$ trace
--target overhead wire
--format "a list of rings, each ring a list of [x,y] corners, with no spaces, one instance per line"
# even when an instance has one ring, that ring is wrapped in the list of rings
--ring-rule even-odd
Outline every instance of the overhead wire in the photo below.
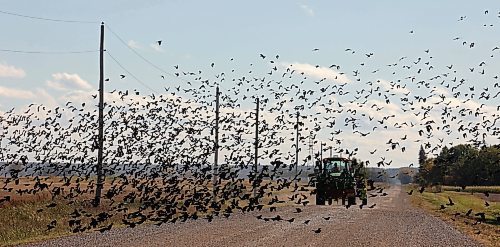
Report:
[[[26,15],[8,11],[0,10],[0,14],[2,14],[20,17],[39,20],[56,22],[71,23],[78,23],[95,24],[101,22],[95,21],[72,20],[62,19],[58,19],[41,17]],[[27,54],[69,54],[88,53],[99,52],[99,50],[93,50],[71,51],[32,51],[22,50],[4,49],[0,49],[0,52],[22,53]],[[170,76],[177,78],[172,74],[164,70],[147,59],[129,46],[127,44],[122,38],[109,27],[109,25],[105,24],[106,28],[124,45],[140,58],[151,66],[163,73]],[[158,93],[157,91],[153,89],[143,82],[128,70],[113,56],[106,50],[107,55],[121,68],[142,85],[152,91]]]
[[[0,9],[0,14],[2,14],[20,17],[40,20],[47,21],[57,22],[72,23],[84,23],[91,24],[89,23],[95,24],[100,22],[94,21],[71,20],[59,19],[48,18],[32,16],[17,13],[1,10]],[[31,51],[25,50],[5,49],[0,49],[0,52],[20,53],[31,54],[67,54],[90,53],[97,52],[100,50],[91,50],[69,51]]]
[[[74,20],[70,20],[58,19],[39,17],[26,15],[12,12],[0,10],[0,13],[3,14],[9,15],[26,18],[39,20],[56,22],[73,23],[78,23],[93,24],[100,23],[96,21],[92,21]]]
[[[171,73],[166,71],[143,56],[134,49],[127,44],[119,35],[110,28],[108,24],[105,24],[106,28],[125,46],[130,50],[136,55],[151,66],[158,70],[159,71],[174,78],[184,80],[185,82],[185,79],[181,78],[179,78]]]
[[[142,81],[127,69],[113,56],[111,54],[109,51],[106,51],[106,54],[121,68],[129,75],[142,85],[147,88],[153,92],[160,94],[160,93],[155,90],[147,85],[147,84]]]
[[[34,51],[20,50],[4,49],[0,49],[0,52],[20,53],[31,54],[72,54],[91,53],[95,53],[100,51],[98,50],[90,50],[72,51]]]

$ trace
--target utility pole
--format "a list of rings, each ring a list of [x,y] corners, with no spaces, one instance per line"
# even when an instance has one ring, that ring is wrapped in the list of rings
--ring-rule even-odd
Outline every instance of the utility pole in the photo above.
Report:
[[[256,191],[255,184],[257,176],[258,166],[258,149],[259,141],[258,137],[259,127],[259,98],[256,98],[256,114],[255,133],[255,155],[254,174],[255,176],[253,186],[254,184],[253,192],[254,190],[254,198],[256,195]]]
[[[313,142],[312,131],[309,135],[309,159],[312,163],[313,168],[315,164],[314,161],[315,163],[314,152],[314,144]]]
[[[321,142],[320,145],[320,161],[323,162],[323,142]]]
[[[332,158],[332,146],[329,147],[330,151],[330,158]]]
[[[295,174],[297,177],[298,173],[298,162],[299,146],[299,113],[297,110],[296,121],[296,144],[295,167]]]
[[[95,192],[94,207],[100,206],[101,193],[102,193],[104,178],[102,160],[103,162],[103,136],[104,122],[103,118],[104,100],[104,22],[102,22],[100,32],[100,68],[99,91],[99,102],[98,106],[99,110],[98,123],[98,157],[96,171],[97,175],[96,190]]]
[[[214,152],[214,156],[213,177],[213,201],[215,204],[216,200],[216,187],[217,179],[216,174],[217,176],[218,158],[218,147],[219,147],[218,143],[219,125],[218,127],[219,121],[219,95],[220,95],[219,91],[219,87],[217,85],[216,90],[216,103],[215,108],[216,106],[215,113],[215,135]]]

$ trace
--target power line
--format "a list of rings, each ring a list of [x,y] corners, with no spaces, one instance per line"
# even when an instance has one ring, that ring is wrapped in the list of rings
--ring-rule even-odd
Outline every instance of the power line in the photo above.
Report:
[[[75,54],[88,53],[92,53],[99,52],[99,50],[90,50],[72,51],[34,51],[20,50],[4,49],[0,49],[0,52],[20,53],[29,54]]]
[[[4,11],[0,10],[0,13],[3,14],[10,15],[14,16],[27,18],[40,20],[56,22],[73,23],[87,23],[85,24],[93,23],[91,24],[100,23],[96,21],[91,21],[73,20],[55,19],[51,18],[47,18],[31,16],[20,14],[12,12]]]
[[[153,89],[143,82],[128,70],[116,59],[111,55],[109,51],[106,51],[106,54],[121,68],[129,75],[135,79],[138,82],[142,85],[150,90],[159,94],[156,90]]]
[[[174,78],[181,79],[176,76],[175,76],[171,73],[164,70],[160,67],[156,65],[137,52],[137,51],[132,48],[116,33],[106,24],[106,28],[125,46],[129,49],[136,55],[144,61],[159,71],[168,75]]]

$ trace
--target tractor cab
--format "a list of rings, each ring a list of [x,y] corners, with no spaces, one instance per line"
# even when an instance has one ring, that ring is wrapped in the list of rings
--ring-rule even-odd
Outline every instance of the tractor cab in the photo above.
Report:
[[[323,159],[323,168],[325,173],[331,175],[329,176],[334,176],[338,177],[339,176],[343,173],[350,173],[352,172],[352,168],[350,160],[345,159],[341,158],[327,158]]]
[[[339,157],[332,157],[328,158],[323,158],[322,162],[318,160],[316,164],[315,171],[316,174],[324,176],[333,177],[338,177],[342,176],[351,175],[352,177],[353,169],[353,168],[349,159],[347,159]]]

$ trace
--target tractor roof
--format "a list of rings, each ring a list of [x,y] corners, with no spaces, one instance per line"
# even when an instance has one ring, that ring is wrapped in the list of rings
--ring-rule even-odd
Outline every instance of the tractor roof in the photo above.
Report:
[[[330,158],[325,158],[322,160],[331,161],[339,161],[350,162],[351,160],[346,158],[338,157],[328,157]]]

